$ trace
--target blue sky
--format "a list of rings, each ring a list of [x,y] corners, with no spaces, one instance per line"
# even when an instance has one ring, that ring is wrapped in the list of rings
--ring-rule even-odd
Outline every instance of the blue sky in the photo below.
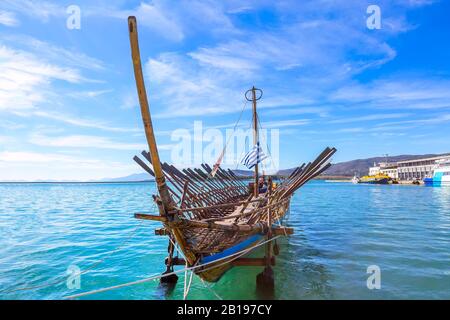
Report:
[[[1,0],[0,5],[0,180],[73,179],[84,180],[121,176],[142,171],[131,159],[146,147],[134,84],[126,19],[129,14],[138,17],[141,50],[152,113],[163,160],[170,160],[172,142],[170,132],[178,128],[192,129],[194,121],[202,120],[204,126],[224,129],[224,125],[233,126],[243,106],[243,93],[253,85],[263,89],[265,94],[259,105],[262,127],[280,129],[280,167],[286,168],[311,159],[326,146],[335,146],[338,150],[334,162],[384,155],[450,152],[450,39],[449,2],[425,0],[370,1],[59,1]],[[381,29],[368,30],[366,9],[371,3],[381,7]],[[81,30],[71,30],[66,27],[68,5],[78,5],[81,10]],[[247,111],[241,121],[246,125],[251,118]]]

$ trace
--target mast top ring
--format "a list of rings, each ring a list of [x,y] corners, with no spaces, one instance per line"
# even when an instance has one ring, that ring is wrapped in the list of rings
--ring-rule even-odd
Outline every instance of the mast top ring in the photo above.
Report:
[[[250,98],[249,98],[248,94],[253,92],[252,91],[254,90],[258,92],[259,92],[259,96],[257,96],[255,100],[256,100],[256,101],[261,99],[263,94],[263,91],[260,89],[253,87],[253,88],[246,91],[245,93],[245,97],[247,101],[253,101],[253,99],[251,95]]]

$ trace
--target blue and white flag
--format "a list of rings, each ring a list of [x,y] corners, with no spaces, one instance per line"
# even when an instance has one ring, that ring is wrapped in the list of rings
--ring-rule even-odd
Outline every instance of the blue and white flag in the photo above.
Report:
[[[258,141],[257,143],[244,157],[241,162],[243,164],[249,169],[252,169],[255,165],[259,163],[263,160],[267,158],[267,157],[263,152],[261,147],[260,146]]]

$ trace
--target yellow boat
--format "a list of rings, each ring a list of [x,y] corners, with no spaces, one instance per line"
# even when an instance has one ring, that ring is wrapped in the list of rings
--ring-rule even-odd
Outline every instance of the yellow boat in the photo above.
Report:
[[[364,176],[359,179],[358,183],[377,184],[388,184],[392,180],[388,175],[381,173],[379,173],[375,175],[368,175]]]

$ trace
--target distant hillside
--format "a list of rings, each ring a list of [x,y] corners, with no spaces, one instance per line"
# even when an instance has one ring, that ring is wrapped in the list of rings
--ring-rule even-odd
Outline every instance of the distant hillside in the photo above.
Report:
[[[371,157],[373,158],[358,159],[334,164],[322,175],[328,177],[332,176],[335,177],[342,177],[346,176],[350,177],[357,173],[361,175],[367,174],[370,167],[375,163],[384,162],[386,157]],[[146,173],[140,173],[123,177],[99,180],[102,182],[114,182],[137,181],[154,181],[153,177]],[[443,154],[426,154],[424,155],[407,155],[389,156],[389,162],[393,162],[438,156]],[[238,177],[249,177],[253,176],[253,171],[236,169],[237,170],[232,170]],[[278,171],[276,175],[288,176],[294,169],[292,168],[290,169],[283,169]]]
[[[383,162],[387,159],[384,157],[371,157],[373,158],[359,159],[333,164],[323,175],[326,176],[352,176],[356,173],[363,175],[368,174],[369,168],[375,163]],[[432,157],[441,155],[443,154],[427,154],[423,155],[407,155],[389,156],[388,161],[391,162],[396,162],[406,160],[412,160],[414,159]],[[277,174],[286,176],[290,174],[294,169],[285,169],[283,170],[279,170]]]
[[[107,178],[99,180],[99,181],[104,182],[126,182],[145,181],[154,181],[154,178],[147,173],[138,173],[136,174],[132,174],[124,177],[112,178]]]
[[[127,182],[148,181],[154,181],[154,177],[151,176],[147,173],[138,173],[136,174],[132,174],[127,176],[114,178],[105,178],[100,180],[96,180],[96,181],[103,182]],[[245,170],[232,170],[237,176],[242,177],[246,177],[251,176],[253,175],[253,171]]]
[[[332,165],[323,175],[337,175],[352,176],[356,173],[363,175],[368,174],[369,168],[374,165],[372,164],[386,161],[386,157],[372,157],[374,158],[360,159],[338,163]],[[407,155],[389,156],[388,161],[391,162],[396,162],[400,161],[439,156],[439,154],[426,154],[424,155]]]
[[[253,176],[253,171],[248,170],[244,170],[236,169],[237,170],[232,170],[235,175],[242,177],[246,177]]]

